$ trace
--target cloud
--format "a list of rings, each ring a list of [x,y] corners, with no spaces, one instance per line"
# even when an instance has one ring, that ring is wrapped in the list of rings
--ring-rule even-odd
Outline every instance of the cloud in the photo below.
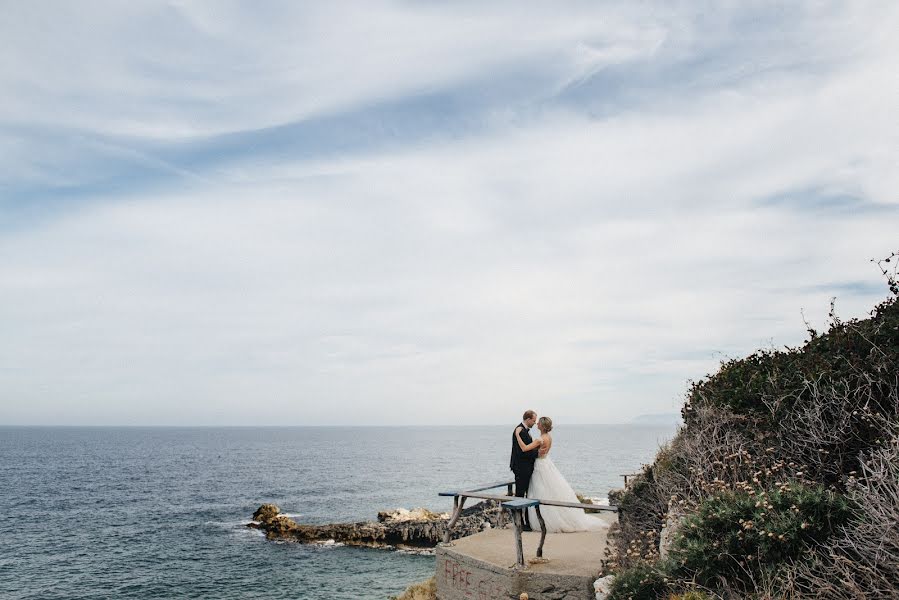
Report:
[[[136,3],[123,7],[108,3],[64,7],[35,4],[16,7],[18,14],[6,21],[5,37],[28,61],[6,60],[3,77],[17,94],[7,98],[4,113],[12,120],[71,127],[115,135],[161,139],[202,136],[269,127],[485,77],[505,68],[517,69],[536,59],[548,77],[582,67],[582,39],[602,38],[610,53],[623,58],[656,40],[634,35],[633,25],[619,32],[617,15],[588,14],[579,19],[537,5],[528,10],[511,10],[513,5],[473,8],[472,12],[449,6],[380,2],[302,6],[291,3],[270,4],[265,10],[238,3]],[[61,105],[68,109],[62,113],[51,110]],[[546,60],[560,63],[550,67]]]
[[[0,151],[15,158],[16,171],[0,181],[9,192],[0,237],[0,267],[0,310],[6,325],[0,348],[1,423],[443,423],[465,418],[500,423],[531,405],[563,422],[626,422],[637,414],[673,411],[691,378],[701,377],[726,356],[737,356],[761,346],[800,343],[805,333],[800,310],[820,329],[834,294],[841,315],[861,316],[886,290],[867,261],[893,249],[899,216],[896,198],[897,88],[888,84],[898,45],[886,34],[897,13],[823,12],[802,7],[799,22],[775,10],[733,9],[715,17],[654,7],[571,8],[470,6],[468,13],[442,5],[372,4],[318,8],[271,5],[255,15],[235,5],[90,5],[66,28],[37,8],[19,7],[23,31],[56,23],[57,35],[32,44],[21,63],[3,62],[5,129],[16,134]],[[79,75],[58,53],[65,46],[88,67]],[[40,91],[43,75],[60,76],[53,88]],[[783,39],[770,33],[771,24],[786,30]]]

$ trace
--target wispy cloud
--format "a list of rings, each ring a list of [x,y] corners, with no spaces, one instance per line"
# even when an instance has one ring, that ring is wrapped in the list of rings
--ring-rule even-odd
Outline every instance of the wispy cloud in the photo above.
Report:
[[[527,404],[566,422],[624,421],[637,414],[674,410],[689,378],[701,377],[721,359],[767,345],[800,342],[805,332],[800,309],[820,327],[834,295],[842,315],[862,315],[882,294],[869,259],[894,249],[899,221],[895,66],[899,50],[893,34],[899,13],[891,6],[720,7],[714,13],[664,5],[424,4],[387,3],[247,6],[241,3],[99,4],[53,7],[39,4],[20,5],[0,29],[7,50],[0,65],[0,159],[12,167],[0,176],[0,307],[5,329],[0,348],[0,422],[223,423],[448,422],[463,414],[492,423],[510,419]]]

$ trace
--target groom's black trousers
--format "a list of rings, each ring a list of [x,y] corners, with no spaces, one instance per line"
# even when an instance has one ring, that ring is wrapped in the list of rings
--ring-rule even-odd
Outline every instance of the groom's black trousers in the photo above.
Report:
[[[514,472],[515,476],[515,497],[525,497],[526,494],[529,488],[529,484],[534,470],[519,469]]]
[[[533,468],[529,469],[519,469],[514,471],[515,477],[515,497],[525,497],[528,491],[533,472]],[[530,529],[528,510],[523,511],[525,525]]]

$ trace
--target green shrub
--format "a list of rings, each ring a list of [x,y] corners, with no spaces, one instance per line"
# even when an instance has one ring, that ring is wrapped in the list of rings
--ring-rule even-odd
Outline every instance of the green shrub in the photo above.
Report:
[[[630,568],[625,569],[617,573],[611,584],[607,600],[658,600],[665,597],[668,591],[664,572],[660,568],[648,563],[640,563]]]
[[[808,381],[853,381],[861,374],[880,375],[889,371],[899,356],[899,299],[893,297],[874,308],[869,319],[842,322],[831,312],[831,327],[827,333],[820,335],[809,329],[810,339],[803,347],[780,350],[761,350],[744,358],[725,361],[717,373],[693,384],[688,394],[688,400],[682,412],[685,423],[689,424],[692,410],[699,406],[716,406],[729,409],[738,414],[756,414],[770,416],[776,421],[779,415],[770,413],[770,402],[775,401],[781,411],[788,412],[796,402],[800,402],[809,395]]]
[[[709,405],[727,408],[738,414],[768,413],[763,400],[776,392],[777,388],[790,386],[793,382],[795,370],[791,368],[796,358],[796,350],[785,351],[760,351],[741,359],[732,359],[723,363],[718,373],[694,384],[690,390],[688,403],[683,414],[686,423],[690,422],[690,408],[695,405]]]
[[[677,594],[670,596],[668,600],[713,600],[713,597],[704,592],[696,590],[692,590],[681,594]]]
[[[839,526],[849,523],[854,508],[846,496],[831,492],[820,486],[805,486],[792,482],[771,490],[754,493],[738,492],[724,492],[703,502],[695,514],[685,519],[671,548],[671,574],[681,579],[692,578],[701,585],[713,587],[720,578],[737,587],[749,589],[761,574],[779,566],[800,559],[808,548],[829,538]]]

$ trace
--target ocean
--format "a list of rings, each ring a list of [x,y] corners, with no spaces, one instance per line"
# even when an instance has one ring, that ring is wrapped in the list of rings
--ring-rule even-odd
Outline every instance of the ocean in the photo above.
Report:
[[[442,490],[507,479],[513,422],[509,427],[235,427],[231,428],[101,427],[0,427],[0,599],[198,598],[384,599],[433,574],[434,557],[384,550],[267,541],[260,532],[244,527],[259,504],[273,502],[301,523],[373,520],[380,509],[425,507],[442,512],[451,510],[452,501],[436,495]],[[621,474],[633,472],[652,460],[660,444],[673,435],[675,426],[624,426],[582,425],[554,429],[553,461],[579,493],[599,498],[622,484]]]

